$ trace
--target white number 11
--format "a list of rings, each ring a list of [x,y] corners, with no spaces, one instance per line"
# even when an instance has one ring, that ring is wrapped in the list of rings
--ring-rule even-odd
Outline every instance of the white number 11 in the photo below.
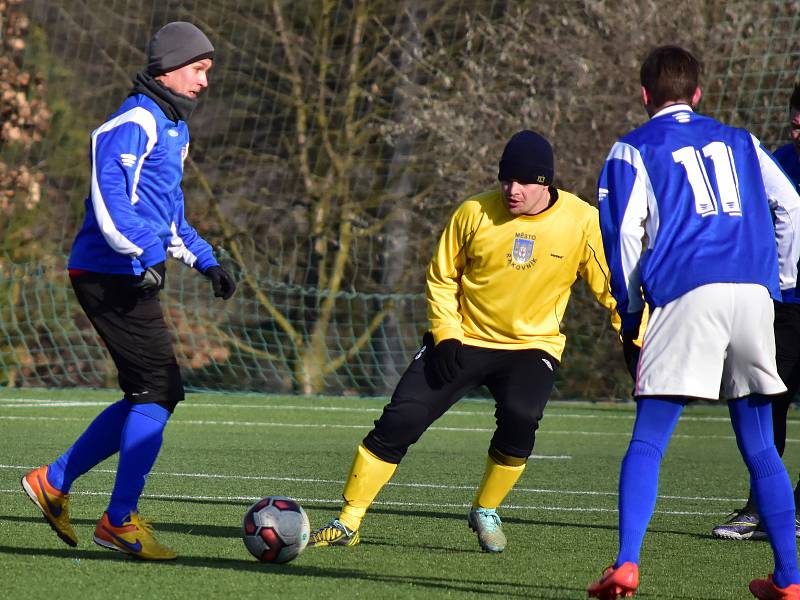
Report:
[[[703,160],[700,151],[691,146],[680,148],[672,153],[674,161],[685,168],[689,182],[693,190],[696,210],[698,214],[704,217],[718,214],[718,208],[721,204],[723,212],[732,216],[741,216],[741,206],[738,181],[736,174],[734,158],[730,147],[720,141],[713,141],[702,148],[702,155],[712,160],[717,189],[715,193]]]

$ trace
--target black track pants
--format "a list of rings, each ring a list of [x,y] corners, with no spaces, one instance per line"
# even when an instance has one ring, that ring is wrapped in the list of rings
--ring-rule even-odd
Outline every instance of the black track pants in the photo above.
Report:
[[[399,382],[389,403],[385,407],[373,430],[364,438],[364,446],[384,461],[399,463],[411,445],[416,442],[429,426],[462,397],[479,386],[485,385],[495,399],[496,430],[490,445],[508,456],[527,458],[532,452],[537,428],[553,386],[559,362],[543,350],[497,350],[464,345],[460,355],[463,367],[455,381],[443,385],[438,382],[432,370],[431,357],[435,351],[432,334],[425,333],[423,344]]]

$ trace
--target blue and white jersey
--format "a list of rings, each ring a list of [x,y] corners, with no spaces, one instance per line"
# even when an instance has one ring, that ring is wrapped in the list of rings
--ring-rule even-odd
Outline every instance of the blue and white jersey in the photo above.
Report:
[[[644,301],[655,307],[663,306],[693,289],[711,283],[753,283],[765,286],[776,301],[781,299],[780,289],[795,288],[800,247],[800,195],[774,159],[750,133],[693,112],[688,105],[667,106],[642,126],[620,139],[611,149],[598,182],[599,213],[604,246],[611,273],[612,289],[625,330],[637,327]]]
[[[73,245],[69,261],[69,268],[103,273],[139,275],[146,267],[165,261],[167,254],[201,271],[217,264],[211,247],[185,219],[183,192],[181,186],[184,161],[188,153],[189,137],[187,125],[182,120],[176,123],[168,118],[153,100],[141,93],[130,96],[112,116],[91,134],[91,191],[85,202],[86,216]]]

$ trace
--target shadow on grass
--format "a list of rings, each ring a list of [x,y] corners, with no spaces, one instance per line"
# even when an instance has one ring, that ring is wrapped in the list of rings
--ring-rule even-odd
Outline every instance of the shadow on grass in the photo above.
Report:
[[[337,567],[320,567],[293,563],[282,565],[263,564],[250,560],[193,556],[181,556],[175,561],[157,563],[158,568],[172,568],[189,567],[231,570],[287,577],[317,578],[347,581],[350,587],[355,580],[398,586],[403,584],[452,593],[469,593],[478,595],[543,599],[553,599],[582,597],[586,592],[583,588],[521,583],[517,581],[440,577],[424,575],[395,575],[362,571]],[[43,556],[71,560],[119,560],[136,561],[132,558],[103,550],[45,549],[24,548],[0,545],[0,553],[21,556]]]
[[[241,535],[240,525],[218,525],[158,522],[156,526],[157,531],[217,538],[239,539]],[[426,544],[421,547],[419,543],[411,542],[405,543],[399,542],[394,538],[384,538],[376,534],[367,540],[362,540],[361,545],[366,546],[406,547],[412,550],[416,550],[469,554],[483,554],[477,545],[467,547],[454,547]],[[1,518],[6,521],[22,523],[45,524],[41,518],[34,517],[9,516]],[[96,522],[92,520],[72,518],[71,522],[77,526],[84,526],[88,529],[93,528]],[[472,534],[464,534],[472,541]]]
[[[156,521],[156,529],[175,533],[216,537],[235,538],[240,536],[240,524],[220,525],[177,523]],[[385,507],[374,507],[369,510],[369,515],[384,515],[457,521],[466,523],[466,512],[445,512]],[[503,515],[503,522],[507,525],[519,525],[602,530],[613,532],[617,530],[617,524],[591,524],[558,520],[535,520]],[[710,533],[700,533],[656,527],[649,527],[648,533],[678,535],[700,540],[716,540]],[[43,518],[34,515],[30,516],[3,515],[2,520],[24,523],[43,523]],[[93,527],[97,520],[89,519],[72,518],[71,522],[75,525]],[[318,505],[311,503],[303,503],[307,509],[321,510],[330,508],[330,505]],[[426,546],[426,548],[453,551],[462,551],[454,548],[439,548]],[[245,503],[234,503],[241,504],[243,514],[249,504]],[[334,512],[339,509],[332,509],[332,517]],[[376,540],[372,543],[383,544]],[[312,522],[312,529],[316,526]],[[182,503],[188,502],[182,499]]]

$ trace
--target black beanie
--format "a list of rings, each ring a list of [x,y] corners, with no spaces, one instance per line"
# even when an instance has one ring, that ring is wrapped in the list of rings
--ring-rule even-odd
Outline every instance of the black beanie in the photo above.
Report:
[[[551,186],[554,176],[554,158],[552,146],[546,138],[530,130],[523,130],[513,135],[506,145],[500,159],[498,179],[502,181],[514,180],[523,183],[533,183]]]
[[[213,59],[214,53],[214,47],[203,32],[191,23],[180,21],[169,23],[163,27],[153,36],[148,45],[148,57],[147,72],[155,76],[170,72],[197,61],[207,58]]]

